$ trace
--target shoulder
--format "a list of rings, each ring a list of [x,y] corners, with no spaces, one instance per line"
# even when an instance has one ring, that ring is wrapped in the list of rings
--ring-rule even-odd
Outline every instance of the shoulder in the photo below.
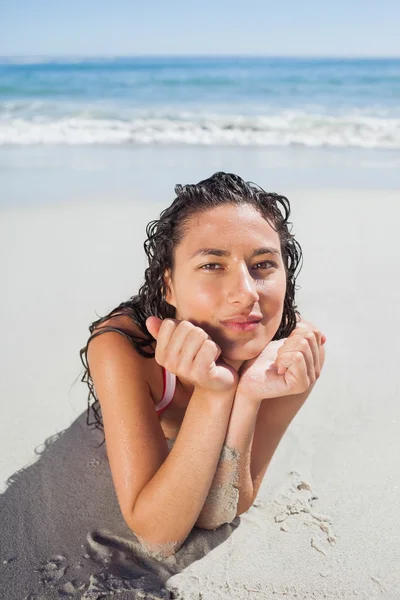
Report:
[[[159,395],[158,387],[153,390],[155,382],[162,381],[162,368],[153,357],[148,358],[140,354],[132,342],[131,336],[142,341],[148,339],[138,325],[127,315],[112,316],[95,327],[89,339],[87,350],[87,358],[90,368],[101,365],[102,371],[107,365],[109,369],[116,360],[129,371],[133,369],[136,375],[140,374],[141,378],[147,383],[154,401],[156,402]],[[141,347],[146,353],[155,352],[156,341],[154,340],[147,345]],[[100,335],[101,329],[105,330]],[[120,333],[128,334],[126,336]]]
[[[130,336],[144,340],[147,338],[138,325],[135,323],[133,319],[126,315],[116,315],[111,317],[94,328],[92,335],[104,329],[107,329],[112,333],[111,327],[126,333]],[[145,351],[148,352],[154,351],[156,342],[152,341],[148,346],[144,346]],[[115,332],[117,336],[119,332]],[[101,335],[103,336],[105,332]]]
[[[99,348],[106,349],[110,347],[121,346],[126,348],[128,352],[134,354],[139,362],[146,366],[155,361],[154,358],[148,358],[140,354],[135,347],[133,338],[140,341],[148,339],[133,319],[126,315],[112,316],[108,319],[95,326],[89,338],[87,346],[88,348],[88,357],[90,350],[91,355],[95,354],[94,348]],[[155,351],[156,342],[153,340],[147,345],[141,347],[147,354]]]

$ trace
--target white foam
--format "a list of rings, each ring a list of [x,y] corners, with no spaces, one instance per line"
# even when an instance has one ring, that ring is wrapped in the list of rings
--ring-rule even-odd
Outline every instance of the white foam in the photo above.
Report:
[[[385,118],[355,113],[348,115],[331,116],[324,114],[311,114],[293,110],[274,115],[256,116],[184,113],[166,116],[144,116],[127,119],[92,118],[89,113],[73,116],[51,116],[37,115],[17,118],[10,103],[4,112],[0,121],[0,145],[61,144],[75,145],[132,143],[137,144],[165,144],[172,143],[196,145],[236,145],[283,146],[302,145],[310,147],[346,147],[400,149],[400,118]]]

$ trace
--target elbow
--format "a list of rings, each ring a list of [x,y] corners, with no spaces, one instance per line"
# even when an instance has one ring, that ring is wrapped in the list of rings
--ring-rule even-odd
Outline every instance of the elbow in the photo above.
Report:
[[[242,506],[238,506],[237,512],[236,515],[237,517],[245,513],[250,509],[253,504],[253,502],[250,504],[249,504]]]
[[[237,517],[247,512],[253,505],[256,499],[258,491],[253,486],[251,490],[249,490],[247,494],[242,494],[238,502],[236,515]]]
[[[210,530],[214,530],[222,526],[226,521],[220,518],[219,515],[200,515],[196,522],[195,521],[195,526],[198,528]]]
[[[217,486],[211,489],[201,512],[195,524],[199,528],[214,530],[225,524],[230,523],[234,520],[237,515],[237,510],[239,502],[239,490],[234,486]]]
[[[233,506],[230,510],[225,510],[218,512],[217,511],[211,514],[204,515],[204,514],[199,517],[195,524],[196,527],[203,529],[211,530],[215,530],[223,526],[223,525],[232,523],[236,517],[240,514]]]
[[[215,517],[212,519],[200,519],[196,522],[195,526],[202,529],[211,530],[215,530],[228,523],[232,522],[236,515],[234,516],[228,520],[227,519],[223,517],[221,518]]]
[[[143,521],[139,521],[132,516],[128,517],[124,517],[126,523],[138,541],[141,549],[145,555],[160,560],[164,560],[175,554],[181,547],[185,541],[187,536],[185,538],[178,540],[172,540],[167,531],[160,531],[160,529],[155,529],[148,525],[153,520],[149,519],[146,519],[146,525]]]
[[[163,541],[160,539],[155,539],[147,537],[145,538],[137,534],[135,534],[139,542],[142,549],[146,555],[160,561],[164,560],[176,554],[183,544],[185,540],[175,541]]]

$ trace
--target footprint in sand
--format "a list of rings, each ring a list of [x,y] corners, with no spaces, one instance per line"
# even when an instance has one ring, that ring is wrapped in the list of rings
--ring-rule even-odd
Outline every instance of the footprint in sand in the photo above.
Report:
[[[282,494],[282,497],[275,502],[279,507],[279,511],[274,517],[275,522],[280,524],[280,530],[284,532],[290,532],[291,529],[286,520],[292,518],[296,515],[306,514],[310,516],[310,519],[303,519],[304,524],[308,526],[316,525],[318,529],[326,534],[326,539],[330,545],[336,544],[336,538],[332,529],[332,520],[330,516],[320,513],[315,506],[318,496],[314,493],[310,484],[302,478],[297,471],[290,472],[291,480],[291,484],[287,494]],[[327,557],[327,553],[320,540],[315,537],[310,537],[310,546]]]

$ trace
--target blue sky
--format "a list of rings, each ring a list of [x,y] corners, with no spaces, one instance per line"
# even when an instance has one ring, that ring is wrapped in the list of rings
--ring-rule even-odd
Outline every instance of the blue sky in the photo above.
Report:
[[[189,0],[129,0],[69,0],[0,0],[0,55],[71,55],[100,56],[123,55],[244,55],[291,56],[400,56],[400,0],[336,0],[330,3],[319,0],[259,0],[246,2],[242,0],[205,0],[191,4]]]

